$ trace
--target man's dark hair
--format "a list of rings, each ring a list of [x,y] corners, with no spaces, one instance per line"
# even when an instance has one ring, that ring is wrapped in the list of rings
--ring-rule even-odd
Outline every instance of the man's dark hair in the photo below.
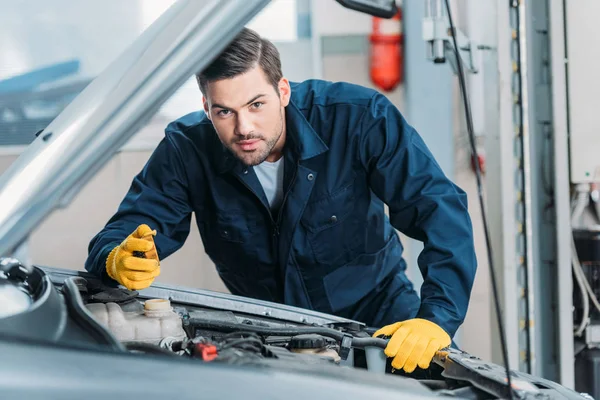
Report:
[[[260,65],[268,80],[273,86],[278,94],[279,93],[278,86],[279,82],[283,75],[281,68],[280,56],[278,51],[274,44],[263,38],[254,31],[245,27],[241,32],[217,58],[203,71],[196,76],[201,91],[206,95],[207,84],[214,81],[231,78],[247,72],[252,69],[257,65]]]

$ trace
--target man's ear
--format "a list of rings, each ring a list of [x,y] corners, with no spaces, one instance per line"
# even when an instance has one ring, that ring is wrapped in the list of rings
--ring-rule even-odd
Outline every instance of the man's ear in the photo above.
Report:
[[[284,78],[280,78],[282,79],[279,82],[278,87],[280,95],[280,100],[283,107],[286,107],[289,103],[291,95],[291,88],[288,79]]]
[[[209,111],[209,105],[207,100],[204,95],[203,97],[202,95],[202,99],[204,110],[209,120],[211,119],[211,117]]]

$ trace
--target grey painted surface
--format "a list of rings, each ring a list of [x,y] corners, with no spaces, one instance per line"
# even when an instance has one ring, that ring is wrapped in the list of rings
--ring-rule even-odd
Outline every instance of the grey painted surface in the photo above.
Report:
[[[571,182],[575,183],[586,182],[598,182],[600,178],[600,163],[598,155],[600,151],[600,137],[597,128],[600,123],[600,113],[598,113],[598,95],[600,91],[600,81],[597,77],[600,58],[600,52],[597,16],[600,11],[600,2],[593,0],[566,1],[567,6],[565,16],[566,43],[568,62],[567,74],[568,86],[570,152]]]
[[[552,148],[552,90],[550,64],[549,11],[547,2],[530,1],[526,10],[528,50],[529,121],[530,161],[531,224],[532,234],[531,246],[533,274],[531,287],[533,294],[532,308],[533,324],[536,328],[532,331],[531,368],[530,373],[553,380],[558,380],[557,354],[559,349],[558,336],[548,332],[555,332],[558,325],[556,309],[557,304],[556,224],[553,215],[554,200],[552,178],[553,165]]]
[[[570,240],[571,230],[569,214],[562,210],[570,210],[568,135],[567,96],[567,86],[565,58],[564,17],[564,2],[560,0],[549,0],[549,31],[551,43],[552,99],[552,110],[554,133],[553,151],[554,155],[554,183],[555,206],[554,215],[556,223],[556,257],[558,288],[557,310],[558,318],[558,339],[560,346],[557,354],[560,380],[561,384],[570,388],[574,388],[574,369],[573,365],[574,347],[571,339],[573,332],[572,319],[572,311],[573,301],[572,296],[573,286],[572,277]]]
[[[403,16],[405,39],[404,56],[405,64],[405,82],[404,86],[405,106],[404,113],[408,121],[421,135],[445,173],[451,178],[454,174],[454,152],[452,100],[452,77],[451,70],[448,65],[436,65],[426,60],[426,43],[421,39],[422,19],[425,14],[425,2],[419,1],[405,1],[404,5]],[[417,270],[417,258],[423,247],[421,243],[414,241],[410,242],[412,277],[418,289],[422,282],[421,275]]]

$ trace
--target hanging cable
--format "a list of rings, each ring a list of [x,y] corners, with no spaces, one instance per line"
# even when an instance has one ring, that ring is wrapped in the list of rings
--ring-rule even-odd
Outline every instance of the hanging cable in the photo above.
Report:
[[[589,324],[589,317],[590,313],[589,300],[591,300],[596,309],[600,312],[600,302],[590,285],[579,259],[575,243],[574,232],[571,233],[571,251],[573,272],[577,283],[581,293],[583,309],[583,314],[579,325],[575,330],[575,336],[581,336]],[[577,187],[575,197],[573,201],[571,223],[572,228],[581,224],[579,220],[582,216],[584,211],[589,204],[588,198],[590,189],[589,185],[583,184]]]
[[[572,264],[573,272],[581,294],[581,298],[583,305],[583,312],[580,323],[575,332],[575,336],[581,336],[589,324],[590,307],[589,306],[589,298],[590,296],[595,303],[594,304],[600,312],[598,301],[593,293],[588,297],[588,291],[589,283],[586,287],[587,280],[576,253],[575,243],[572,237],[571,238]]]
[[[453,49],[456,60],[460,89],[463,100],[468,133],[472,154],[475,160],[475,171],[477,183],[479,201],[481,210],[484,229],[487,251],[487,255],[493,292],[494,303],[497,316],[497,321],[500,332],[500,337],[504,364],[506,373],[508,398],[513,399],[513,393],[507,347],[503,320],[500,307],[497,285],[493,263],[492,251],[487,219],[484,204],[481,176],[478,153],[476,147],[472,118],[463,69],[462,63],[456,39],[456,30],[453,21],[450,7],[449,0],[445,0],[445,4],[448,16],[453,45]]]
[[[589,322],[589,299],[586,293],[585,284],[584,286],[585,277],[582,273],[583,271],[580,265],[574,242],[573,231],[571,234],[571,253],[573,273],[578,287],[580,289],[583,312],[579,326],[575,330],[575,335],[580,336],[582,335]],[[587,200],[585,191],[577,191],[572,201],[571,226],[575,226],[583,212],[587,203]]]

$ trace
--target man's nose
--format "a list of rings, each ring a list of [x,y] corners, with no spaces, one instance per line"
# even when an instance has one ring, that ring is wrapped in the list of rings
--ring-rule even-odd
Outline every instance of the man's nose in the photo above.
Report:
[[[246,136],[252,132],[253,131],[253,127],[249,117],[245,116],[244,115],[240,113],[237,118],[236,130],[236,134],[242,136]]]

